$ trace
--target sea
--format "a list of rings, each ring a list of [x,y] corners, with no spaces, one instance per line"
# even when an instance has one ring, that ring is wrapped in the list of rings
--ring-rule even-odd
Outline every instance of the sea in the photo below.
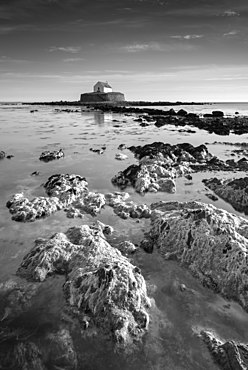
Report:
[[[5,204],[13,194],[22,192],[30,199],[36,196],[45,196],[43,185],[51,175],[59,173],[77,174],[86,177],[90,191],[105,193],[118,191],[111,181],[114,175],[137,161],[128,149],[121,151],[129,157],[124,161],[119,161],[114,158],[120,144],[130,145],[143,145],[157,141],[173,144],[188,142],[194,145],[206,144],[211,153],[223,159],[240,158],[239,154],[233,154],[233,143],[248,142],[248,134],[221,136],[187,126],[182,128],[169,125],[158,128],[153,125],[141,128],[135,114],[125,114],[103,113],[99,111],[89,111],[79,107],[35,105],[2,102],[0,106],[0,150],[13,157],[0,160],[0,360],[1,358],[1,332],[7,329],[25,332],[25,341],[30,341],[40,347],[42,353],[46,353],[52,344],[47,341],[49,334],[66,327],[70,329],[78,359],[77,369],[92,370],[118,369],[123,370],[163,370],[213,370],[218,369],[206,347],[197,334],[201,328],[212,330],[225,340],[234,339],[248,344],[248,315],[237,303],[226,300],[200,284],[185,268],[181,267],[174,261],[164,261],[158,253],[148,254],[141,250],[132,257],[131,261],[140,268],[148,287],[148,291],[152,301],[149,329],[144,339],[143,347],[136,353],[129,356],[115,353],[110,342],[104,343],[96,336],[88,338],[81,334],[78,322],[73,317],[69,318],[62,290],[64,276],[49,277],[45,283],[38,283],[38,292],[29,305],[17,308],[13,302],[10,306],[4,295],[4,287],[29,284],[25,280],[18,277],[16,272],[24,257],[34,245],[34,241],[39,238],[48,238],[57,232],[65,232],[69,227],[84,224],[92,224],[97,219],[114,227],[113,239],[116,241],[129,240],[138,245],[149,228],[149,220],[119,219],[108,206],[96,217],[86,215],[82,218],[68,219],[62,210],[46,218],[29,223],[14,222]],[[216,176],[221,178],[242,177],[245,173],[205,173],[192,174],[193,179],[177,178],[176,183],[176,190],[174,194],[162,193],[139,195],[131,188],[126,189],[130,195],[130,200],[148,205],[158,200],[198,201],[209,203],[243,217],[248,218],[223,200],[211,201],[206,194],[209,192],[201,181],[205,178]],[[226,116],[248,116],[248,103],[209,103],[202,105],[185,105],[173,107],[202,115],[217,110],[223,111]],[[63,149],[66,157],[46,163],[39,160],[42,151]],[[180,283],[188,287],[190,293],[182,294],[177,287]],[[106,145],[106,150],[100,155],[90,149],[98,149]],[[45,368],[54,369],[48,359],[46,359]],[[192,128],[195,132],[186,132],[187,128]],[[168,110],[171,106],[157,107]],[[32,176],[35,171],[38,175]]]

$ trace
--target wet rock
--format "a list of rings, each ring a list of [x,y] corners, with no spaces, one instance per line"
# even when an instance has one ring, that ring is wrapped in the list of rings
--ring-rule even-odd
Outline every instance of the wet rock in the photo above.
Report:
[[[118,150],[123,150],[127,148],[128,147],[124,144],[120,144],[118,147]]]
[[[129,197],[129,193],[114,192],[116,193],[109,193],[105,195],[106,203],[108,205],[113,208],[115,213],[120,217],[124,219],[126,219],[130,217],[133,218],[149,218],[151,214],[151,210],[150,209],[146,204],[142,204],[138,205],[132,201],[126,202],[126,201]]]
[[[72,218],[78,217],[82,217],[83,214],[89,214],[93,216],[96,216],[101,210],[104,207],[105,203],[105,198],[103,194],[99,193],[89,192],[88,194],[74,202],[69,208],[65,209],[66,214],[67,212],[67,217]]]
[[[7,159],[11,159],[15,156],[13,155],[7,155],[6,157]]]
[[[67,329],[63,328],[57,332],[53,332],[48,334],[45,339],[48,343],[48,353],[43,355],[47,357],[47,361],[49,364],[49,368],[55,369],[72,370],[77,369],[77,357],[71,336]]]
[[[212,205],[196,202],[158,202],[151,205],[153,212],[151,216],[151,228],[145,239],[145,244],[149,246],[149,243],[158,250],[165,259],[173,259],[185,266],[206,286],[228,298],[236,301],[240,303],[242,307],[248,310],[248,294],[247,290],[248,280],[247,258],[248,222],[245,218],[239,217],[217,208]]]
[[[120,243],[119,242],[118,249],[119,250],[120,250],[122,254],[127,255],[134,254],[137,249],[137,248],[132,242],[128,241],[124,241]]]
[[[214,201],[217,201],[218,199],[218,197],[211,193],[206,193],[205,195],[210,199]]]
[[[237,210],[241,212],[248,214],[248,176],[243,178],[229,179],[224,179],[212,178],[203,180],[203,183],[216,194],[223,199],[229,203]]]
[[[57,151],[46,151],[42,152],[39,158],[42,161],[47,162],[64,157],[64,153],[62,149],[61,149]]]
[[[139,269],[133,265],[115,248],[111,247],[104,237],[102,225],[92,226],[84,225],[68,229],[66,233],[56,233],[49,239],[40,239],[35,242],[35,247],[25,256],[17,273],[21,276],[36,281],[44,281],[50,274],[66,274],[66,281],[63,288],[66,300],[71,313],[77,316],[85,335],[94,333],[113,340],[117,350],[132,351],[141,340],[148,328],[149,318],[147,309],[150,305],[150,301],[147,295],[145,281]]]
[[[31,176],[37,176],[41,173],[39,171],[35,171],[31,173]]]
[[[182,109],[180,109],[177,113],[178,116],[185,116],[183,117],[187,116],[188,112],[186,110]]]
[[[248,368],[248,345],[236,342],[232,340],[226,341],[220,340],[222,339],[217,338],[215,334],[209,331],[201,331],[200,335],[205,343],[206,343],[208,348],[217,364],[219,364],[220,368],[224,370],[244,370]]]
[[[90,152],[91,151],[100,155],[103,154],[106,148],[105,149],[103,148],[90,148]]]
[[[0,151],[0,160],[5,158],[5,152],[4,151]]]
[[[221,111],[215,110],[217,111],[212,111],[213,118],[214,117],[223,117],[224,115],[225,114]]]
[[[88,185],[85,178],[77,175],[59,174],[50,177],[44,186],[45,189],[49,197],[36,197],[31,200],[25,198],[23,193],[18,193],[12,196],[6,205],[12,215],[12,219],[16,221],[27,222],[31,222],[37,219],[48,216],[57,211],[62,209],[76,201],[78,198],[88,194]]]
[[[161,142],[153,142],[155,143],[134,147],[136,146],[128,147],[139,161],[139,165],[132,165],[112,178],[112,183],[124,189],[128,186],[133,186],[138,193],[164,191],[173,193],[176,189],[175,178],[180,176],[184,176],[192,172],[200,169],[202,170],[211,167],[217,168],[217,164],[212,162],[214,157],[209,153],[205,145],[201,145],[197,147],[187,143],[175,145],[166,144]],[[227,166],[226,165],[223,161],[223,166]]]
[[[116,153],[115,158],[115,159],[120,160],[125,160],[129,157],[128,156],[122,153]]]

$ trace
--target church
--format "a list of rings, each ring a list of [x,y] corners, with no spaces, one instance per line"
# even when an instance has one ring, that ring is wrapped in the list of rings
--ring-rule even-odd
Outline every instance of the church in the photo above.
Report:
[[[85,103],[102,103],[107,102],[112,103],[117,102],[121,102],[125,101],[125,97],[123,93],[119,92],[115,92],[109,84],[108,82],[104,82],[98,81],[93,87],[93,92],[85,93],[81,94],[80,98],[80,102]]]

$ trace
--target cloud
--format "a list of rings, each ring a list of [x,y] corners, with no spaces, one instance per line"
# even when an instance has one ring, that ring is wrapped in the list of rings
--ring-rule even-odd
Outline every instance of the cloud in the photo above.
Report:
[[[223,34],[224,37],[233,36],[237,35],[239,32],[240,31],[235,30],[233,30],[229,32]]]
[[[63,59],[63,62],[68,63],[80,62],[85,60],[86,59],[81,57],[77,57],[75,58],[67,58]]]
[[[230,10],[227,10],[221,15],[229,17],[240,16],[240,14],[238,12]]]
[[[70,53],[75,54],[81,51],[81,47],[77,47],[73,46],[63,47],[51,46],[49,49],[50,52],[58,52],[56,51]]]
[[[195,34],[189,34],[187,35],[174,35],[170,36],[171,38],[178,39],[186,39],[184,40],[198,39],[204,37],[203,35]]]
[[[122,46],[119,50],[124,51],[130,53],[134,53],[150,51],[157,52],[170,52],[178,50],[183,50],[188,51],[186,50],[191,50],[195,47],[194,46],[182,43],[176,44],[168,43],[151,42],[147,43],[136,43],[128,45]]]
[[[31,61],[29,60],[19,59],[6,56],[1,56],[0,59],[0,63],[7,63],[5,64],[14,63],[26,63]]]

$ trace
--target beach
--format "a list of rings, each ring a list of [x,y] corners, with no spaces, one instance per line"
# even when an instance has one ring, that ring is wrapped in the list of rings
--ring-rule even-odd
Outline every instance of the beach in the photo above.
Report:
[[[198,202],[221,209],[247,221],[246,209],[231,206],[228,197],[218,196],[201,181],[216,177],[222,180],[247,177],[246,158],[246,147],[240,143],[248,143],[246,130],[237,134],[231,129],[228,134],[212,132],[192,123],[183,125],[170,121],[163,125],[155,125],[154,115],[151,121],[140,117],[143,113],[107,111],[82,107],[42,105],[0,104],[0,151],[4,151],[4,156],[0,161],[0,243],[1,247],[0,262],[0,293],[3,298],[0,304],[1,333],[20,332],[19,338],[25,344],[31,341],[39,350],[41,360],[51,369],[58,365],[50,360],[53,356],[49,351],[51,334],[63,331],[65,340],[60,346],[54,338],[56,357],[60,358],[66,342],[76,356],[67,356],[66,368],[87,369],[195,369],[215,369],[219,368],[199,335],[202,330],[217,332],[222,339],[248,343],[248,315],[246,307],[237,296],[231,299],[225,291],[212,289],[183,264],[172,258],[165,259],[155,247],[152,253],[148,253],[140,246],[151,226],[151,218],[142,216],[136,208],[123,218],[109,202],[90,211],[74,212],[71,218],[66,211],[75,201],[63,199],[55,211],[32,220],[24,219],[15,220],[6,205],[13,195],[22,193],[29,201],[35,197],[48,197],[44,186],[50,177],[57,174],[77,175],[87,183],[87,191],[104,195],[117,192],[128,192],[128,201],[149,207],[157,202]],[[63,292],[65,280],[71,272],[53,274],[43,282],[32,281],[32,288],[27,288],[31,281],[16,272],[38,238],[48,240],[56,233],[65,233],[70,228],[85,225],[91,226],[97,220],[115,230],[106,238],[107,242],[118,249],[120,242],[129,241],[136,247],[135,252],[127,255],[127,261],[139,268],[146,284],[151,307],[146,308],[150,318],[149,326],[144,329],[143,345],[128,356],[115,348],[115,344],[100,335],[88,335],[77,322],[78,318],[68,313],[68,303]],[[121,188],[113,179],[130,166],[140,166],[142,158],[137,148],[155,142],[170,144],[169,155],[172,151],[176,162],[183,166],[178,154],[178,148],[192,155],[194,148],[204,145],[206,149],[196,150],[194,162],[187,159],[188,165],[179,171],[172,162],[173,177],[169,177],[174,185],[173,190],[163,191],[158,187],[155,191],[143,190],[132,184],[132,179]],[[183,108],[186,112],[202,116],[213,111],[223,111],[227,120],[245,120],[248,115],[248,104],[225,104],[187,105],[172,107],[176,112]],[[40,160],[41,153],[61,150],[64,154],[57,159],[46,161]],[[14,335],[6,345],[8,350],[14,347],[18,341]],[[20,293],[29,290],[31,297],[14,296],[21,285]],[[191,152],[186,150],[182,143],[192,144]],[[210,162],[215,155],[220,162],[216,163]],[[235,161],[226,164],[227,159]],[[162,110],[172,109],[165,106]]]

